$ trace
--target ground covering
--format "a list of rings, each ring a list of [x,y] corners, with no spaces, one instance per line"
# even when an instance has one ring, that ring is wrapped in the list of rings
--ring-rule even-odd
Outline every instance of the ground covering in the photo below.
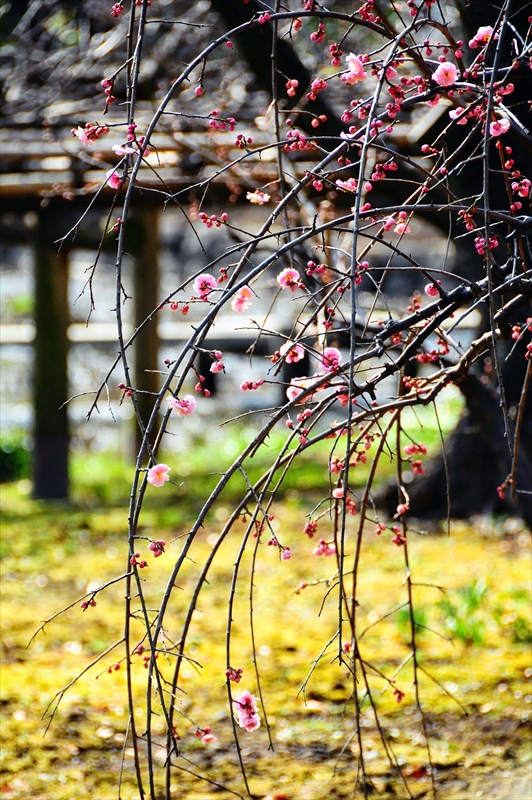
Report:
[[[115,800],[121,761],[125,759],[120,798],[138,798],[133,781],[131,750],[126,739],[127,719],[124,671],[119,650],[106,657],[67,691],[45,736],[45,710],[55,694],[121,635],[123,584],[116,583],[98,597],[98,605],[83,614],[78,603],[46,627],[27,648],[31,636],[42,621],[92,588],[125,571],[126,507],[92,497],[84,482],[77,482],[77,502],[68,506],[30,501],[25,480],[2,487],[2,727],[3,751],[0,796],[41,800]],[[528,768],[531,701],[530,624],[530,536],[516,520],[483,520],[473,524],[453,523],[449,535],[432,531],[414,534],[410,546],[412,572],[419,585],[416,589],[421,662],[436,681],[422,674],[421,691],[441,800],[530,797],[531,784]],[[354,789],[357,765],[352,684],[345,668],[337,665],[334,646],[327,650],[301,693],[309,669],[336,628],[337,599],[324,582],[297,592],[299,584],[331,576],[334,560],[312,556],[313,544],[301,532],[313,495],[293,485],[274,509],[276,524],[294,555],[290,562],[280,562],[275,549],[263,547],[257,562],[254,593],[256,652],[274,750],[269,749],[264,714],[260,730],[239,736],[250,787],[255,797],[295,800],[361,797]],[[229,583],[239,539],[237,531],[215,563],[194,617],[189,653],[202,667],[185,667],[182,708],[188,718],[178,718],[182,757],[175,773],[173,796],[196,799],[245,795],[233,741],[225,684],[224,644]],[[408,618],[404,608],[373,624],[405,599],[403,553],[384,536],[376,537],[372,527],[364,537],[359,593],[361,628],[371,626],[360,643],[364,657],[389,676],[396,673],[409,651]],[[430,784],[422,732],[413,694],[411,664],[407,664],[396,674],[397,685],[406,695],[399,705],[378,675],[371,679],[391,745],[409,778],[413,797],[429,796]],[[144,512],[144,530],[169,542],[165,555],[149,564],[150,597],[155,604],[198,500],[192,488],[186,503],[179,486],[161,502],[159,494]],[[362,723],[367,769],[378,798],[404,798],[408,796],[384,757],[373,713],[364,705]],[[247,609],[249,585],[245,580],[235,603],[232,665],[244,667],[242,687],[256,693]],[[172,613],[177,629],[190,589],[227,509],[221,508],[202,534],[180,583],[183,592]],[[134,668],[139,721],[145,706],[145,671],[139,655]],[[218,740],[206,745],[193,735],[196,725],[210,725]]]

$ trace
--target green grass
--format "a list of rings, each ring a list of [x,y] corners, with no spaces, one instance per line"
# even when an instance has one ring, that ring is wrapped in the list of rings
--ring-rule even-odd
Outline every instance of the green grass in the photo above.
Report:
[[[2,648],[3,772],[0,782],[2,797],[38,800],[111,800],[117,796],[116,786],[127,721],[124,669],[106,671],[124,656],[119,649],[77,681],[66,694],[45,738],[42,716],[50,700],[111,643],[120,638],[123,625],[123,583],[116,583],[97,597],[97,606],[83,613],[78,604],[48,625],[28,649],[28,641],[40,622],[96,586],[126,571],[127,508],[117,503],[127,492],[127,472],[111,461],[100,460],[100,480],[112,480],[120,492],[97,499],[90,493],[95,471],[81,480],[74,464],[74,505],[30,501],[25,481],[2,487]],[[440,765],[441,799],[473,797],[500,771],[520,781],[528,751],[525,734],[530,707],[530,537],[514,520],[470,525],[454,523],[450,536],[413,535],[410,545],[411,570],[417,584],[415,591],[421,664],[471,714],[466,718],[453,699],[425,674],[420,675],[421,700],[429,716],[433,762]],[[301,694],[307,673],[337,626],[336,591],[327,596],[324,582],[295,593],[301,582],[326,581],[334,571],[333,559],[316,558],[302,528],[315,496],[302,490],[307,474],[326,475],[323,463],[303,467],[303,481],[289,486],[274,510],[276,535],[294,552],[291,561],[281,562],[274,548],[259,547],[254,584],[256,652],[275,751],[269,752],[264,722],[257,732],[240,736],[252,791],[259,797],[278,795],[294,798],[351,797],[357,767],[351,678],[330,646]],[[244,526],[239,523],[220,551],[200,597],[186,653],[203,666],[184,665],[180,696],[185,716],[177,719],[183,757],[178,764],[243,792],[234,750],[224,680],[224,648],[230,581]],[[201,478],[200,458],[190,460],[184,487],[169,487],[170,493],[152,491],[141,520],[143,534],[168,541],[167,552],[159,559],[150,558],[146,542],[139,540],[139,549],[148,559],[145,589],[149,607],[156,608],[198,503],[211,484]],[[357,595],[359,631],[369,626],[406,599],[402,550],[391,543],[389,533],[377,538],[370,528],[364,538]],[[413,777],[415,793],[429,789],[409,662],[395,678],[405,697],[399,706],[379,675],[369,679],[396,754]],[[391,678],[409,652],[410,631],[404,611],[398,611],[367,630],[360,643],[363,658]],[[235,496],[229,491],[198,536],[179,581],[167,623],[167,638],[175,642],[198,573]],[[251,554],[245,552],[235,600],[231,665],[245,669],[240,687],[256,693],[248,612]],[[384,799],[397,786],[385,759],[370,709],[364,704],[362,720],[368,771]],[[173,796],[196,799],[231,795],[178,770]],[[134,689],[142,731],[146,671],[139,656],[133,658]],[[128,743],[121,798],[136,798]],[[193,734],[196,725],[211,725],[218,741],[206,747]],[[468,782],[467,796],[456,791],[465,775]],[[142,637],[142,624],[133,621],[133,636]],[[156,718],[155,733],[162,736],[163,723]],[[161,657],[161,668],[166,675],[169,667]]]

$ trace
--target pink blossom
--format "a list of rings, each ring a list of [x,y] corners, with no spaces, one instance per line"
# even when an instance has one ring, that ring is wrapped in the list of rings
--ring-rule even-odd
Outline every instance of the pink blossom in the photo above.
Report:
[[[459,108],[449,110],[449,115],[451,119],[456,120],[457,124],[462,125],[466,124],[468,120],[467,121],[466,109]]]
[[[394,232],[400,235],[405,234],[411,233],[411,229],[409,225],[405,222],[399,222],[396,226],[394,230]]]
[[[211,274],[200,274],[195,280],[193,286],[195,294],[199,295],[200,299],[205,300],[213,289],[217,287],[217,281]]]
[[[270,195],[261,191],[257,189],[252,192],[247,192],[246,198],[249,202],[253,204],[262,205],[268,203],[270,199]]]
[[[135,149],[130,146],[124,145],[113,145],[111,149],[115,152],[116,155],[120,156],[128,154],[133,154],[136,152]]]
[[[392,80],[397,77],[397,71],[394,67],[390,65],[386,69],[385,75],[387,79],[391,81]],[[380,79],[381,76],[382,78],[382,74],[383,70],[381,69],[378,74]]]
[[[529,196],[532,183],[529,179],[525,178],[518,182],[512,182],[511,187],[513,191],[518,193],[519,196],[525,198]]]
[[[238,725],[251,732],[257,729],[261,725],[256,704],[256,698],[248,691],[244,691],[239,698],[234,698],[233,703]]]
[[[354,178],[349,178],[346,182],[339,179],[335,182],[338,187],[346,190],[347,191],[356,192],[358,187],[358,181]]]
[[[366,79],[367,75],[364,69],[363,63],[359,57],[351,53],[346,56],[346,61],[350,71],[341,75],[341,80],[349,85],[353,85]]]
[[[294,292],[298,287],[300,280],[300,276],[298,271],[294,268],[286,268],[279,273],[277,277],[277,282],[281,288],[289,288],[291,292]]]
[[[383,228],[385,231],[389,231],[395,226],[396,222],[394,217],[392,216],[386,216],[382,221]]]
[[[472,49],[476,49],[488,43],[493,34],[493,28],[490,26],[482,26],[478,28],[477,32],[473,38],[469,42],[469,47]],[[495,33],[494,39],[498,39],[499,35]]]
[[[507,133],[510,128],[510,121],[504,117],[491,123],[490,122],[489,131],[491,136],[497,137]]]
[[[253,293],[250,287],[246,285],[237,291],[234,296],[231,302],[231,307],[235,312],[240,313],[248,309],[250,305],[250,301],[253,296]]]
[[[187,416],[192,414],[195,410],[197,406],[197,400],[190,394],[179,400],[173,397],[168,398],[167,402],[171,408],[175,410],[179,416]]]
[[[212,734],[210,726],[206,726],[203,730],[203,734],[201,737],[201,742],[205,744],[215,742],[217,737]]]
[[[94,140],[90,138],[87,132],[86,128],[82,128],[80,125],[76,128],[71,130],[72,135],[76,137],[81,141],[83,145],[88,146],[92,145]]]
[[[317,546],[313,551],[313,554],[319,556],[327,556],[334,555],[336,551],[335,545],[327,543],[325,539],[320,539]]]
[[[441,98],[439,94],[437,94],[430,100],[426,100],[426,104],[432,107],[434,107],[438,105],[440,101]]]
[[[339,364],[341,357],[341,353],[337,348],[333,347],[326,347],[323,351],[321,359],[322,365],[325,370],[329,372],[334,372],[339,368]]]
[[[287,396],[290,401],[294,400],[296,398],[306,389],[309,384],[313,382],[314,378],[293,378],[291,382],[286,391]]]
[[[165,464],[158,464],[148,470],[147,477],[147,482],[156,487],[162,487],[166,481],[169,481],[169,477],[168,472],[170,471],[170,467]]]
[[[232,681],[236,683],[239,683],[242,677],[243,669],[239,667],[235,669],[230,667],[225,671],[225,675],[229,681]]]
[[[224,365],[222,361],[217,361],[212,364],[210,368],[210,372],[215,374],[218,373],[223,372],[225,369]]]
[[[305,355],[305,350],[299,345],[295,345],[292,341],[288,340],[284,345],[282,345],[279,351],[280,355],[285,358],[285,363],[296,363],[303,359]]]
[[[344,489],[341,487],[336,487],[332,492],[332,496],[336,499],[340,499],[344,497]]]
[[[245,381],[239,385],[242,391],[255,390],[261,387],[264,383],[264,379],[260,379],[256,381]]]
[[[433,80],[439,85],[445,87],[450,86],[455,83],[458,77],[458,72],[456,66],[451,62],[443,61],[432,75]]]
[[[431,284],[427,284],[424,288],[425,293],[430,297],[437,297],[439,296],[439,292],[437,286],[433,283],[429,283]]]
[[[109,185],[112,189],[119,189],[122,184],[122,178],[118,174],[115,169],[111,169],[106,173],[107,181]]]
[[[291,551],[289,547],[285,547],[282,552],[281,555],[281,559],[283,560],[287,560],[291,559],[292,555]]]
[[[484,237],[479,236],[474,239],[475,248],[480,255],[484,255],[486,248],[486,243]],[[490,250],[497,248],[499,244],[496,236],[490,236],[488,244]]]

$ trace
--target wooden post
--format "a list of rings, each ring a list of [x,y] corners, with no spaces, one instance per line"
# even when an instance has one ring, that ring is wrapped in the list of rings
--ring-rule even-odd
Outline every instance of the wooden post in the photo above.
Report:
[[[68,324],[68,252],[65,248],[58,252],[58,245],[52,241],[59,226],[54,218],[58,213],[57,209],[48,209],[39,212],[39,220],[34,235],[35,269],[35,314],[36,334],[34,350],[33,387],[34,408],[33,497],[41,499],[60,499],[68,497],[69,486],[68,465],[69,435],[66,403],[68,390],[67,364],[68,352],[67,328]]]
[[[158,212],[152,209],[135,212],[130,221],[127,246],[131,249],[134,259],[134,323],[136,328],[156,309],[159,301],[158,227]],[[145,327],[135,341],[134,362],[135,388],[139,391],[136,396],[142,420],[147,424],[153,407],[154,395],[160,389],[160,376],[154,371],[161,368],[158,362],[159,343],[157,333],[157,313]],[[136,446],[138,451],[142,438],[137,426],[136,433]]]

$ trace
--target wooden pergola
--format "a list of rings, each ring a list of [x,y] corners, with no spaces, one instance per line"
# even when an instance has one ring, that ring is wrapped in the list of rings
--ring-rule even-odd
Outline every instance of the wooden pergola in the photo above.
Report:
[[[99,339],[115,340],[107,325],[93,331],[81,325],[69,325],[68,285],[69,255],[73,247],[99,248],[101,233],[83,219],[88,206],[102,214],[115,202],[114,216],[119,216],[121,196],[105,184],[105,171],[119,160],[111,147],[122,142],[118,129],[96,142],[91,148],[83,146],[67,129],[0,129],[4,170],[0,175],[0,232],[5,243],[29,245],[33,249],[35,269],[35,301],[34,326],[7,326],[4,341],[32,343],[34,348],[33,375],[34,440],[33,461],[34,496],[40,498],[62,498],[68,496],[68,469],[69,433],[67,413],[68,387],[67,365],[69,341]],[[172,203],[177,192],[180,203],[187,205],[191,199],[201,199],[202,189],[208,184],[215,197],[226,202],[231,194],[233,202],[245,198],[245,192],[276,179],[276,166],[256,156],[247,157],[246,163],[220,175],[220,150],[235,159],[241,151],[234,147],[235,133],[211,130],[184,134],[155,134],[150,155],[140,169],[132,210],[132,235],[127,248],[134,257],[134,329],[151,316],[159,303],[158,218],[165,203]],[[149,392],[158,391],[158,358],[159,340],[156,321],[152,318],[135,340],[134,359],[136,387],[143,391],[138,395],[142,416],[149,416]],[[217,325],[217,342],[230,352],[244,352],[253,340],[253,333],[236,332],[231,324],[226,329]],[[181,166],[193,152],[209,163],[195,176],[187,175]],[[190,322],[173,323],[165,335],[174,341],[185,340],[190,336]]]

